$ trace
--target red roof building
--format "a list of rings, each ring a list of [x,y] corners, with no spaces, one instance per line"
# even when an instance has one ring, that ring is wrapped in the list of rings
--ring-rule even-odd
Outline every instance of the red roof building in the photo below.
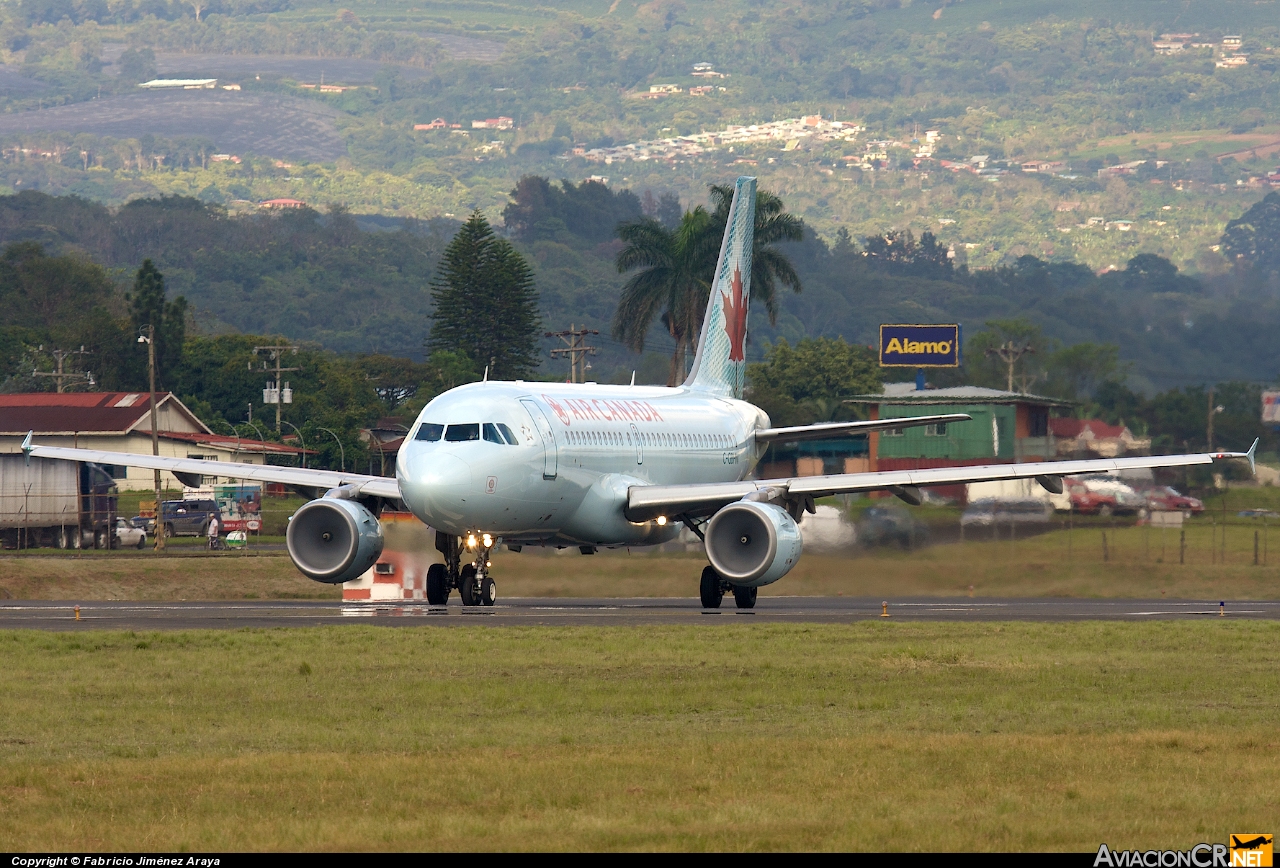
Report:
[[[1098,419],[1052,418],[1049,422],[1049,429],[1055,440],[1057,455],[1062,458],[1091,457],[1113,458],[1128,455],[1148,454],[1151,446],[1151,438],[1136,438],[1126,426],[1109,424]]]
[[[65,446],[140,454],[152,454],[149,392],[0,393],[0,453],[17,453],[28,431],[35,442],[50,446]],[[314,452],[287,445],[214,432],[170,392],[157,392],[157,424],[160,455],[251,464],[266,464],[267,455],[289,460]],[[150,490],[154,484],[152,471],[120,466],[108,468],[121,490]],[[161,481],[168,488],[182,488],[182,484],[165,472]]]

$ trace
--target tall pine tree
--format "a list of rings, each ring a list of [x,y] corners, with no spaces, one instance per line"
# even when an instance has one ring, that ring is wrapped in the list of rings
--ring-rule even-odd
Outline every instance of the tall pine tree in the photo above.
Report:
[[[529,375],[538,365],[537,345],[541,318],[538,312],[538,297],[531,268],[509,242],[496,236],[483,216],[477,209],[451,240],[432,283],[433,325],[426,345],[433,351],[456,351],[468,357],[478,373],[488,367],[490,379],[518,379]]]
[[[130,316],[136,333],[141,334],[151,325],[155,325],[157,384],[164,384],[166,375],[176,370],[181,360],[185,338],[187,302],[184,296],[178,296],[173,302],[166,302],[166,290],[163,276],[147,258],[137,273],[132,291],[125,296],[130,306]],[[146,375],[146,346],[139,346],[142,361],[142,374],[144,382]]]

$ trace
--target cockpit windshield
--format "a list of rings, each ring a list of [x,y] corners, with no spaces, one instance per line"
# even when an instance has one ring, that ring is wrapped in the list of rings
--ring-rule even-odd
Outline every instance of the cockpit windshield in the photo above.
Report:
[[[445,425],[434,423],[422,423],[413,438],[417,441],[436,442],[442,439],[447,442],[464,442],[482,440],[501,445],[519,445],[519,441],[510,427],[503,423],[469,423]]]
[[[448,442],[457,442],[474,441],[480,439],[480,425],[477,423],[467,423],[465,424],[453,424],[448,426],[445,433],[445,440]]]
[[[439,441],[444,431],[444,425],[433,423],[423,423],[419,428],[415,436],[416,440],[421,441],[434,442]]]

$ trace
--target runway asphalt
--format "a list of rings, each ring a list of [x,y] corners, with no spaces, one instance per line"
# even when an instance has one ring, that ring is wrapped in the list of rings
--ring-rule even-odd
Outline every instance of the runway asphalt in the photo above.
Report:
[[[501,601],[492,608],[464,608],[455,600],[446,608],[411,602],[393,604],[283,601],[199,602],[86,602],[79,605],[79,621],[72,601],[6,601],[0,605],[0,629],[80,630],[97,629],[168,630],[261,627],[300,627],[347,624],[388,626],[565,626],[598,625],[624,626],[657,624],[842,623],[881,619],[884,611],[881,599],[849,597],[761,597],[754,610],[737,610],[729,597],[723,609],[704,611],[696,599],[662,598],[592,599],[516,598]],[[1280,601],[1228,601],[1222,617],[1218,601],[1031,598],[940,598],[890,598],[887,609],[890,621],[1027,621],[1060,622],[1102,620],[1280,619]]]

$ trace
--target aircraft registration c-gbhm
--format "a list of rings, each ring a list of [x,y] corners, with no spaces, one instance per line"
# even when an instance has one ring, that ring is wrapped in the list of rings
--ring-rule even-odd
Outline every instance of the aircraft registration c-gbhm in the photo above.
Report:
[[[909,503],[919,503],[922,486],[1032,477],[1050,491],[1061,492],[1063,476],[1140,467],[1171,467],[1210,463],[1216,459],[1253,458],[1254,451],[943,468],[756,480],[750,475],[769,442],[826,439],[970,418],[963,413],[775,428],[765,413],[743,399],[756,179],[738,177],[694,363],[686,382],[677,388],[491,381],[463,385],[439,396],[424,407],[399,452],[396,479],[321,470],[239,464],[39,446],[28,437],[22,448],[30,456],[156,468],[191,478],[210,475],[280,483],[312,493],[313,498],[292,516],[287,531],[287,549],[297,569],[318,582],[339,583],[359,577],[378,560],[384,543],[377,515],[387,503],[401,504],[436,531],[436,545],[444,559],[427,573],[427,601],[444,605],[455,588],[465,605],[493,605],[496,593],[489,557],[494,546],[578,546],[587,554],[601,547],[656,545],[674,538],[683,524],[703,539],[708,560],[700,581],[701,604],[713,609],[731,592],[738,607],[753,608],[758,588],[780,580],[801,558],[800,520],[819,496],[886,489]]]

